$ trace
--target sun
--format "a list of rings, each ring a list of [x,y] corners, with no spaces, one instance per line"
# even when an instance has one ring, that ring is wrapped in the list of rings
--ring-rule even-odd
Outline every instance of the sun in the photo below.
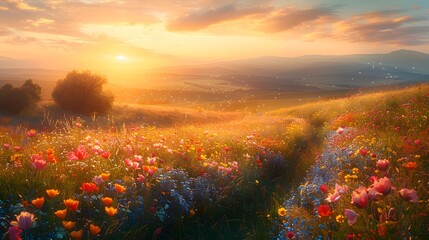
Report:
[[[116,55],[116,59],[119,61],[125,61],[127,58],[126,57],[122,55],[118,55],[117,57]]]

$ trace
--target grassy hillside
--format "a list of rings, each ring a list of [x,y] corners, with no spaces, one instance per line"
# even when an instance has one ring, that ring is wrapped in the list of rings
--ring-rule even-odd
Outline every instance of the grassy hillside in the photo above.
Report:
[[[421,85],[408,88],[313,103],[297,107],[256,114],[240,112],[223,114],[200,109],[123,106],[115,107],[113,116],[119,117],[128,124],[111,124],[118,120],[107,117],[77,118],[66,116],[62,122],[51,116],[46,116],[47,131],[29,129],[22,126],[1,130],[0,171],[0,231],[11,236],[19,235],[24,238],[83,239],[268,239],[276,237],[284,239],[295,235],[298,239],[331,238],[339,239],[351,236],[373,239],[396,236],[424,239],[428,233],[427,187],[428,177],[428,143],[429,85]],[[360,185],[370,190],[371,181],[378,185],[383,177],[387,177],[396,188],[387,189],[383,184],[383,193],[371,192],[375,198],[366,205],[349,203]],[[336,201],[327,202],[326,198],[335,193],[335,182],[347,189]],[[349,226],[343,209],[349,209],[358,214],[357,221]],[[26,220],[13,227],[17,215]],[[418,202],[412,195],[414,189],[418,197]],[[358,190],[361,195],[369,191]]]

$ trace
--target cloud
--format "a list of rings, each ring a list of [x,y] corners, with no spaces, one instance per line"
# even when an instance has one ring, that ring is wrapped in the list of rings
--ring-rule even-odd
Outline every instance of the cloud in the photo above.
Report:
[[[270,16],[263,20],[258,27],[259,30],[263,32],[267,32],[271,33],[276,32],[281,32],[293,29],[322,18],[329,19],[333,17],[333,14],[331,10],[327,8],[317,8],[301,9],[285,8],[280,10],[272,12]]]
[[[42,25],[51,24],[55,22],[54,20],[45,18],[40,18],[36,20],[27,20],[27,22],[34,26],[38,27]]]
[[[7,5],[5,6],[0,6],[0,9],[4,10],[8,10],[11,8],[13,8],[28,11],[42,11],[45,9],[30,5],[25,2],[21,0],[2,0],[0,3]]]
[[[351,42],[373,42],[397,45],[416,45],[428,43],[428,38],[429,26],[415,24],[418,23],[426,19],[402,15],[397,11],[381,11],[379,12],[372,12],[363,14],[355,15],[350,18],[339,21],[333,25],[333,31],[331,35],[334,38]]]
[[[172,31],[197,31],[219,23],[245,18],[254,15],[264,13],[271,11],[272,7],[258,7],[242,8],[238,8],[234,5],[225,5],[220,7],[207,10],[198,10],[168,22],[167,26],[167,30]]]

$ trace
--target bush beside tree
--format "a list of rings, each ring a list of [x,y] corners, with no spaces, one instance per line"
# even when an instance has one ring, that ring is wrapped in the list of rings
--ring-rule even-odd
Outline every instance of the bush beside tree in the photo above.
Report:
[[[18,114],[27,109],[36,105],[39,100],[40,102],[41,96],[41,87],[37,84],[32,82],[34,81],[30,79],[26,80],[22,86],[18,88],[14,87],[10,84],[6,84],[0,88],[0,111],[5,113],[12,114]]]
[[[106,113],[110,111],[113,105],[114,97],[112,93],[110,92],[103,91],[103,85],[108,82],[105,76],[87,71],[80,72],[75,70],[68,73],[64,79],[58,81],[52,93],[52,96],[55,102],[65,110],[83,114],[100,113]]]

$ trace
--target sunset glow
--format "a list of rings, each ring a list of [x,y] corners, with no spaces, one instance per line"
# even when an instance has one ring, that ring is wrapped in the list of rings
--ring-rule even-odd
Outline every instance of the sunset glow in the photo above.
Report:
[[[118,55],[117,57],[116,55],[116,59],[119,61],[125,61],[127,58],[126,57],[122,55]]]
[[[79,69],[84,68],[96,69],[109,73],[112,62],[106,56],[112,54],[117,62],[127,62],[130,71],[144,71],[163,66],[213,62],[267,56],[285,56],[290,57],[313,54],[334,55],[361,53],[384,53],[401,48],[429,52],[428,34],[429,24],[427,17],[429,9],[429,3],[423,0],[405,1],[394,1],[382,0],[375,3],[369,0],[346,3],[336,0],[320,2],[308,0],[302,1],[232,1],[228,0],[216,1],[199,0],[194,2],[165,0],[146,3],[137,0],[127,1],[44,1],[4,0],[0,3],[0,56],[12,60],[3,66],[13,68]],[[126,53],[135,56],[131,62]]]

